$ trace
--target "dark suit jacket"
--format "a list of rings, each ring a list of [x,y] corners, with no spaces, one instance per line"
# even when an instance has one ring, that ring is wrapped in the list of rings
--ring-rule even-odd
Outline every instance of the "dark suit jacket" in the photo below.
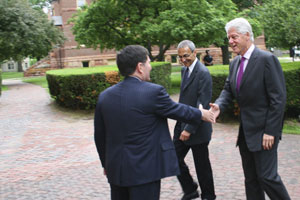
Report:
[[[179,102],[185,104],[198,108],[201,103],[205,109],[209,109],[209,103],[211,102],[212,92],[212,79],[210,74],[207,68],[198,60],[196,63],[187,83],[184,87],[181,86]],[[189,145],[198,144],[210,141],[212,132],[212,127],[211,123],[203,121],[200,125],[190,124],[185,123],[180,121],[177,121],[174,132],[174,140],[179,139],[181,132],[185,130],[192,134],[189,139],[183,143]],[[184,66],[181,72],[182,78],[186,68]]]
[[[239,93],[236,92],[236,74],[239,66],[240,56],[237,56],[230,64],[230,71],[223,90],[215,103],[220,106],[221,111],[223,111],[227,105],[231,102],[233,98],[236,98],[240,109],[240,118],[245,136],[246,143],[250,151],[260,151],[262,148],[262,138],[264,133],[281,138],[282,132],[283,118],[286,99],[286,91],[285,82],[281,66],[277,58],[271,53],[255,48],[250,58],[242,79]]]
[[[179,170],[178,163],[175,150],[170,135],[167,122],[167,118],[172,118],[178,120],[188,121],[196,123],[201,123],[202,112],[195,108],[173,102],[162,86],[147,82],[141,81],[133,77],[127,77],[125,80],[107,89],[100,94],[96,108],[94,125],[95,129],[95,141],[102,165],[106,170],[109,183],[120,186],[129,186],[138,185],[155,181],[168,176],[179,175]]]

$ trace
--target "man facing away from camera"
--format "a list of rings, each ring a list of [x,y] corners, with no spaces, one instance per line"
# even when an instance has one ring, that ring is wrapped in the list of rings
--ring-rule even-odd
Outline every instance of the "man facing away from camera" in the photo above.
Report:
[[[284,109],[286,101],[286,91],[285,82],[281,66],[277,58],[271,53],[259,49],[253,45],[254,39],[251,26],[247,20],[243,18],[237,18],[227,23],[225,27],[230,46],[234,53],[238,54],[230,64],[229,75],[226,80],[224,88],[219,97],[212,106],[216,117],[222,111],[231,103],[233,99],[236,99],[240,109],[240,121],[239,134],[237,142],[241,156],[245,179],[245,185],[247,200],[264,200],[265,196],[264,192],[273,200],[290,200],[289,195],[277,171],[278,165],[278,160],[277,151],[280,138],[281,140],[284,113]]]
[[[211,139],[212,131],[212,127],[211,123],[202,121],[202,123],[197,125],[183,122],[178,120],[175,126],[173,140],[179,162],[180,173],[177,177],[184,193],[182,200],[190,200],[199,197],[199,194],[197,190],[197,183],[194,181],[184,160],[189,150],[191,149],[192,153],[199,185],[201,190],[201,199],[212,200],[216,198],[214,187],[213,176],[209,155],[209,151],[208,146]],[[209,108],[209,104],[212,96],[212,79],[208,70],[196,57],[197,53],[193,42],[189,40],[183,40],[178,45],[177,50],[180,61],[184,66],[181,72],[182,77],[179,102],[190,106],[197,107],[202,104],[204,108]]]
[[[94,125],[95,131],[94,136],[97,149],[105,173],[111,188],[111,200],[158,200],[160,195],[160,180],[165,177],[177,175],[179,174],[178,162],[174,146],[172,142],[167,123],[167,118],[170,118],[183,121],[187,123],[198,124],[202,123],[202,120],[213,121],[213,113],[207,110],[195,108],[184,104],[178,104],[172,101],[162,86],[148,82],[150,78],[151,67],[147,49],[138,45],[130,45],[121,50],[117,55],[117,65],[121,74],[125,76],[124,80],[102,92],[99,96],[96,108]]]

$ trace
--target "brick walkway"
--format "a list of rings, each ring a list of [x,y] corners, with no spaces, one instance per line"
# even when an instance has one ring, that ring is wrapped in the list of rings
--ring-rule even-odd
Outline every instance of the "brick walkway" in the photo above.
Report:
[[[4,84],[8,86],[9,90],[3,92],[0,98],[0,200],[19,199],[49,199],[58,200],[95,199],[104,200],[109,199],[109,186],[102,171],[93,141],[93,115],[81,112],[75,113],[57,107],[43,88],[34,85],[23,83],[17,80],[3,80]],[[210,155],[213,168],[217,199],[233,199],[244,200],[245,198],[242,169],[238,150],[235,146],[235,139],[237,135],[237,125],[223,124],[215,124],[213,138],[210,145]],[[279,148],[279,172],[293,200],[300,199],[300,136],[292,135],[284,135]],[[162,179],[161,200],[176,200],[181,198],[181,189],[175,177]],[[196,178],[191,155],[190,153],[186,159],[194,176]],[[170,129],[173,129],[174,121],[170,119]]]

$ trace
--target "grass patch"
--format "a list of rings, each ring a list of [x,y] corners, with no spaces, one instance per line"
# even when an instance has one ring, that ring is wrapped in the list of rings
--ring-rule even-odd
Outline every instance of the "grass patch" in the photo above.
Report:
[[[116,65],[109,65],[105,66],[97,67],[79,68],[69,68],[54,70],[47,71],[47,73],[56,75],[65,76],[74,75],[91,74],[102,72],[111,71],[118,71],[118,69]]]
[[[23,72],[2,72],[2,79],[6,79],[17,78],[23,78],[24,76]]]
[[[32,77],[24,79],[23,82],[29,83],[41,86],[42,87],[48,89],[48,83],[45,76],[41,76],[43,77]]]
[[[4,85],[2,85],[1,88],[2,92],[5,91],[9,90],[8,89],[8,87]]]
[[[285,121],[283,129],[283,133],[290,134],[295,134],[300,135],[300,122],[297,122],[297,119],[289,119],[285,120]]]

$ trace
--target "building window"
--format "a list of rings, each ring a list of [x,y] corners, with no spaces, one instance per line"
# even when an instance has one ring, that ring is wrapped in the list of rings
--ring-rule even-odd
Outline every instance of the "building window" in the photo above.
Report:
[[[28,63],[25,63],[25,67],[27,70],[28,66]]]
[[[83,67],[89,67],[89,61],[83,61],[82,63]]]
[[[14,63],[8,63],[8,69],[14,69]]]
[[[80,8],[85,5],[86,1],[84,0],[77,0],[77,8]]]
[[[173,63],[177,63],[177,55],[171,55],[171,62]]]

